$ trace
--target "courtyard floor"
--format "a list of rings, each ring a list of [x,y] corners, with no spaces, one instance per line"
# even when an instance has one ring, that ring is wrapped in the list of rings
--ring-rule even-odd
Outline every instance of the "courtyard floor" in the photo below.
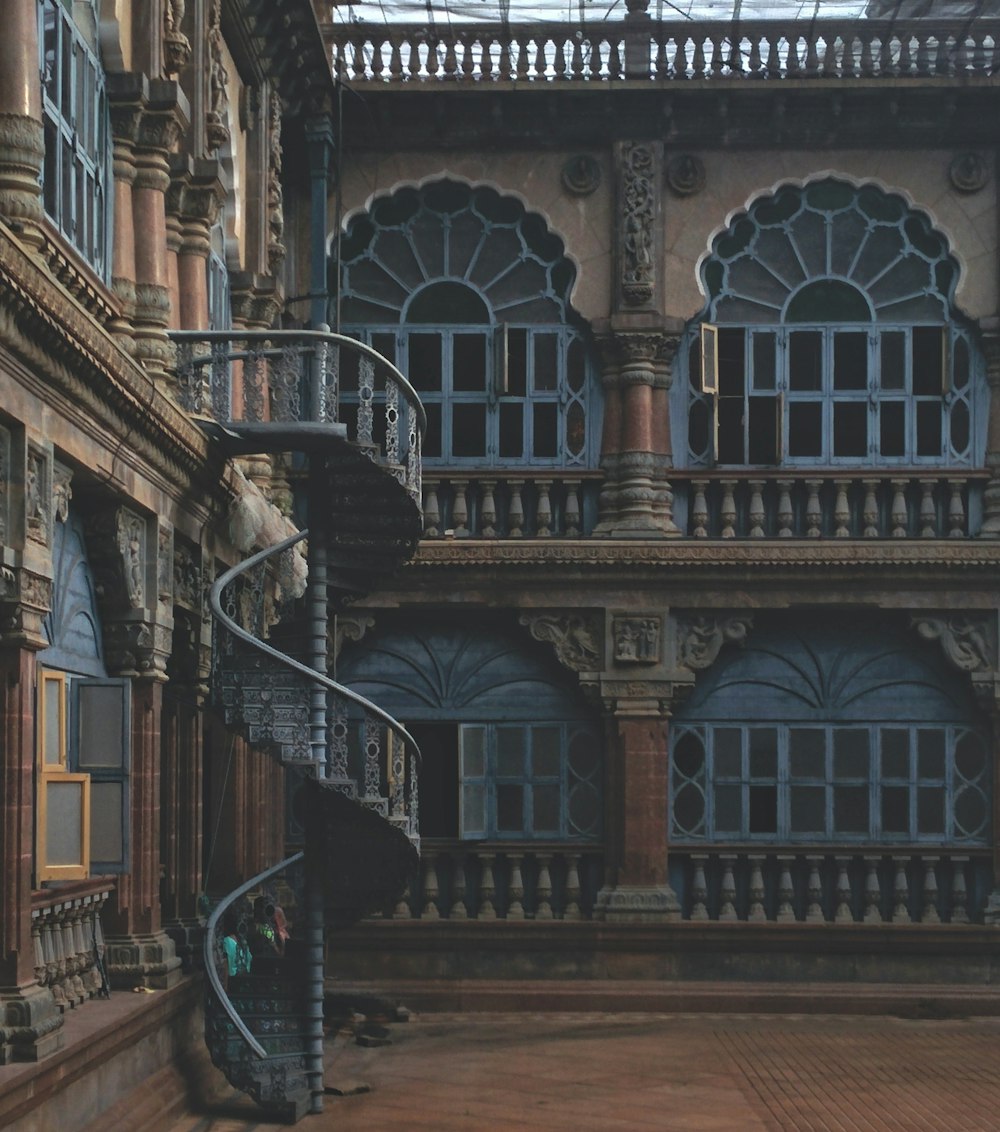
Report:
[[[606,1132],[628,1129],[668,1132],[996,1132],[1000,1127],[1000,1019],[928,1020],[846,1015],[531,1013],[434,1014],[391,1025],[389,1046],[363,1049],[347,1031],[327,1040],[327,1084],[348,1091],[367,1084],[371,1091],[325,1098],[325,1113],[303,1118],[302,1132],[469,1132],[534,1129],[549,1132]],[[264,1123],[251,1101],[235,1098],[176,1123],[170,1132],[266,1132],[283,1126]]]

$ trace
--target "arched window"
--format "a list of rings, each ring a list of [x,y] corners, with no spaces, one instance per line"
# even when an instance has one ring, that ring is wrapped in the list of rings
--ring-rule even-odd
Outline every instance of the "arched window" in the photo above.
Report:
[[[345,648],[337,667],[337,678],[403,720],[423,748],[420,784],[421,831],[424,836],[487,839],[592,841],[601,835],[603,764],[599,731],[570,676],[533,643],[497,626],[465,629],[430,626],[425,619],[416,619]]]
[[[982,457],[985,427],[980,360],[975,344],[952,303],[959,270],[942,234],[898,196],[869,185],[859,187],[831,178],[802,187],[785,186],[772,197],[759,199],[716,240],[702,268],[707,307],[689,328],[679,362],[688,379],[675,383],[676,420],[687,436],[676,435],[675,451],[686,452],[688,466],[731,465],[975,465]]]
[[[429,419],[422,452],[428,464],[461,464],[481,468],[520,464],[587,468],[596,457],[595,390],[590,357],[568,301],[575,273],[560,241],[537,214],[526,212],[520,202],[491,190],[441,180],[420,189],[407,188],[377,202],[368,213],[354,218],[341,241],[342,323],[345,331],[368,342],[402,369],[421,396]]]
[[[43,195],[45,211],[61,233],[105,281],[110,275],[110,164],[111,156],[109,111],[104,72],[92,36],[90,43],[68,9],[56,0],[38,0],[45,152],[43,171]]]
[[[671,840],[677,844],[741,842],[907,844],[985,846],[991,843],[991,754],[984,723],[965,682],[931,648],[887,624],[874,627],[842,617],[803,629],[785,623],[754,631],[745,648],[722,654],[677,714],[671,736]]]

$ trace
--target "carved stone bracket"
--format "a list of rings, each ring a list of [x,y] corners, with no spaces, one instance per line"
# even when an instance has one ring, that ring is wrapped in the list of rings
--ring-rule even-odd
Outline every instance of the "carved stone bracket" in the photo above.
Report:
[[[692,615],[678,618],[678,660],[682,666],[692,670],[700,670],[709,667],[716,659],[723,645],[728,642],[743,643],[753,623],[752,613],[725,616],[713,615]]]
[[[345,642],[349,640],[359,642],[375,624],[375,617],[371,615],[338,613],[335,618],[334,633],[330,655],[331,660],[339,654]]]
[[[0,641],[6,644],[35,649],[45,648],[49,641],[44,629],[44,620],[52,607],[52,583],[51,579],[19,566],[12,567],[2,566],[0,570]]]
[[[924,640],[939,641],[949,663],[962,672],[975,673],[995,670],[997,666],[997,649],[996,632],[985,616],[920,616],[911,617],[911,625]]]
[[[528,629],[534,639],[552,644],[560,663],[574,672],[595,671],[600,665],[601,651],[601,635],[598,618],[594,616],[560,612],[540,613],[531,612],[520,615],[519,622]]]

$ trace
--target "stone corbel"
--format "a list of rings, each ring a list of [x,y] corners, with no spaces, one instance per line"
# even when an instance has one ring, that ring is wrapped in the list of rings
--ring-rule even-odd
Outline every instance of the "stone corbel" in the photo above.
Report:
[[[328,654],[332,662],[339,655],[346,641],[360,642],[371,628],[375,625],[375,616],[357,613],[353,614],[338,613],[334,620],[332,642],[328,642]]]
[[[560,663],[565,667],[577,673],[597,671],[601,666],[602,649],[601,644],[602,635],[598,617],[594,615],[558,611],[524,613],[519,618],[520,624],[526,627],[535,640],[551,644]]]
[[[13,646],[36,650],[48,647],[49,641],[44,626],[44,621],[52,607],[52,579],[19,566],[0,565],[0,643],[6,646]]]
[[[921,616],[911,617],[911,625],[923,639],[940,643],[946,658],[951,665],[963,672],[974,673],[997,669],[997,645],[995,628],[985,616],[952,615],[948,616]]]
[[[753,623],[752,614],[734,614],[727,616],[708,614],[692,614],[677,617],[677,641],[678,661],[681,666],[693,671],[705,669],[715,661],[723,645],[728,642],[743,644]]]

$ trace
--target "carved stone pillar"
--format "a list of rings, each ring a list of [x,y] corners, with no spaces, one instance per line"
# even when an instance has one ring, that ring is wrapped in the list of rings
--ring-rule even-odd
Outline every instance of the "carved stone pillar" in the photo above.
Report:
[[[168,201],[168,225],[172,222],[177,225],[178,239],[176,267],[178,299],[175,314],[179,329],[205,329],[209,324],[207,266],[210,250],[210,234],[226,192],[220,178],[218,162],[214,160],[175,158],[172,164],[172,181]]]
[[[4,32],[0,39],[0,216],[20,230],[23,239],[35,249],[42,245],[41,224],[43,217],[41,178],[44,157],[44,141],[39,80],[38,14],[36,0],[10,0],[3,9]]]
[[[264,330],[272,328],[282,306],[281,293],[274,279],[249,273],[230,273],[232,312],[234,329]],[[233,415],[253,419],[269,419],[269,408],[267,390],[256,385],[247,370],[233,370]],[[267,452],[237,459],[245,475],[268,497],[291,495],[287,480],[275,485],[272,481],[273,458]]]
[[[1000,538],[1000,335],[983,335],[983,344],[986,361],[986,377],[989,388],[989,404],[985,463],[990,472],[990,478],[984,493],[983,519],[980,530],[980,537]]]

